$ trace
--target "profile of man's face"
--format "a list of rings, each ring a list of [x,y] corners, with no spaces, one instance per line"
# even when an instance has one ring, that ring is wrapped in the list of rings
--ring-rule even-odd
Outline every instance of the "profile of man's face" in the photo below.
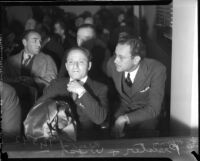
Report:
[[[80,28],[77,32],[77,42],[78,46],[81,46],[83,43],[84,42],[90,39],[94,38],[94,32],[92,28],[86,27],[88,28]]]
[[[131,49],[129,45],[125,44],[117,44],[115,51],[115,59],[114,61],[116,69],[119,72],[121,72],[125,71],[130,72],[137,66],[139,62],[137,60],[136,62],[138,56],[133,57],[131,54]]]
[[[87,74],[91,67],[91,63],[83,52],[83,51],[76,49],[75,50],[71,50],[70,53],[68,53],[67,59],[65,65],[67,70],[70,77],[71,78],[74,80],[80,80],[86,76],[87,76]]]
[[[29,53],[34,55],[39,54],[41,47],[41,38],[40,34],[39,34],[36,32],[32,32],[28,34],[26,38],[23,39],[23,43],[25,51]]]

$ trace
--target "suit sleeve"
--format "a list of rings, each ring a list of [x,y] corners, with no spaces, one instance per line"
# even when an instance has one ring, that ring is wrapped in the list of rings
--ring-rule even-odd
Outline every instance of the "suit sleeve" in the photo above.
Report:
[[[154,118],[158,116],[161,110],[161,105],[163,100],[164,94],[165,85],[166,75],[166,69],[163,65],[161,68],[156,68],[159,70],[155,70],[154,75],[152,78],[150,88],[148,101],[147,105],[140,109],[133,112],[127,114],[128,118],[129,116],[130,124],[132,125]]]
[[[21,124],[21,108],[20,104],[19,99],[16,92],[14,88],[8,84],[4,83],[0,81],[1,91],[2,110],[2,129],[4,134],[5,132],[5,136],[13,136],[19,134],[20,134]]]
[[[81,98],[76,101],[78,102],[76,102],[94,123],[99,124],[103,123],[103,122],[106,118],[108,112],[108,108],[107,91],[107,87],[105,86],[103,86],[99,91],[96,98],[95,98],[88,92],[85,93]]]
[[[36,82],[46,85],[44,86],[48,86],[51,81],[57,77],[57,68],[55,63],[51,57],[47,55],[46,56],[46,60],[44,59],[41,63],[42,65],[40,66],[43,68],[38,71],[40,72],[37,77],[37,74],[35,78]]]
[[[40,103],[49,99],[55,98],[57,96],[66,94],[65,91],[65,90],[58,80],[53,80],[50,84],[49,86],[44,89],[43,94],[37,101],[35,104],[36,105]]]

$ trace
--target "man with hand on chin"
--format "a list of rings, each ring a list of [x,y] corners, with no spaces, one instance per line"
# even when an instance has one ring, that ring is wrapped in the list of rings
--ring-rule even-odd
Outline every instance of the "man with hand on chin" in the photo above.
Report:
[[[113,80],[115,87],[118,92],[119,100],[113,107],[115,108],[114,115],[114,120],[113,133],[115,137],[132,136],[135,131],[142,130],[155,130],[157,127],[158,119],[160,114],[162,101],[163,101],[165,85],[166,75],[166,67],[158,61],[151,59],[145,57],[145,47],[141,40],[137,38],[128,36],[119,40],[117,45],[115,49],[115,54],[109,61],[107,65],[107,70],[108,74]]]
[[[50,99],[56,98],[62,100],[66,100],[71,102],[72,109],[74,112],[78,127],[78,139],[86,138],[90,138],[95,135],[94,133],[100,124],[106,119],[107,115],[108,108],[107,91],[107,87],[104,85],[95,81],[88,77],[88,72],[92,66],[90,52],[83,48],[79,47],[75,47],[71,49],[67,53],[65,65],[69,75],[69,78],[67,77],[60,78],[53,81],[44,92],[43,96],[38,100],[36,104],[37,104],[45,100]],[[85,130],[91,129],[89,133]]]

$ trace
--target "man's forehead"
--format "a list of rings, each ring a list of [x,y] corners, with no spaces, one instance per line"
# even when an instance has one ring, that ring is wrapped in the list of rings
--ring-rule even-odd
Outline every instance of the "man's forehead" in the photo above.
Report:
[[[126,44],[118,44],[116,47],[115,52],[118,54],[130,53],[130,45]]]
[[[78,49],[74,49],[76,50],[71,50],[68,55],[68,57],[73,57],[73,55],[80,55],[80,57],[88,59],[87,58],[87,57],[84,52]]]
[[[86,28],[80,28],[78,31],[77,35],[91,35],[92,37],[93,33],[93,29],[88,27]]]
[[[32,33],[29,33],[27,37],[29,38],[27,39],[41,39],[41,36],[39,34],[35,32],[30,32]]]

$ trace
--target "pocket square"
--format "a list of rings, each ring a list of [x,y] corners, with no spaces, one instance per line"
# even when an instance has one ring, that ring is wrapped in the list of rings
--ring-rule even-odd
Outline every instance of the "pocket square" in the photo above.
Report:
[[[143,90],[140,91],[140,93],[146,92],[150,87],[149,86],[147,87]]]

